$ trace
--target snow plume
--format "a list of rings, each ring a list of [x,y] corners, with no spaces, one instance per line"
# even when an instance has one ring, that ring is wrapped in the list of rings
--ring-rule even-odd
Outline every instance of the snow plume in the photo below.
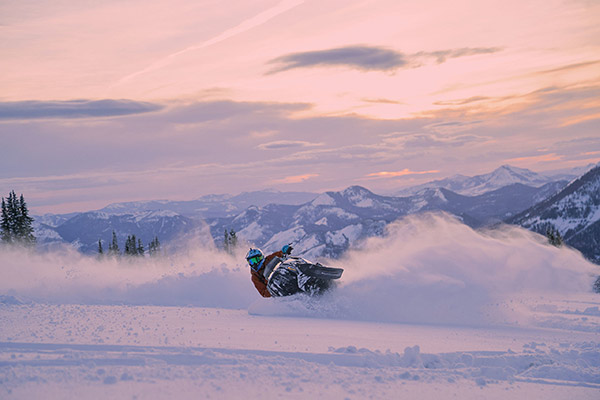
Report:
[[[254,289],[251,284],[243,255],[230,256],[213,248],[190,247],[177,256],[151,258],[123,257],[119,258],[84,255],[69,247],[43,253],[29,252],[25,250],[0,246],[0,269],[2,276],[0,283],[0,295],[23,302],[27,301],[68,304],[117,304],[190,305],[231,308],[245,308],[254,298]]]
[[[250,308],[251,313],[314,316],[389,322],[431,323],[475,325],[527,323],[529,316],[524,298],[572,294],[590,292],[594,278],[599,272],[598,267],[588,262],[576,251],[566,248],[558,248],[548,245],[543,237],[517,227],[506,226],[486,231],[476,231],[445,214],[426,214],[406,218],[390,225],[386,237],[370,238],[362,249],[349,252],[344,259],[323,263],[346,268],[338,289],[318,301],[301,297],[278,300],[278,303],[256,302]]]
[[[61,304],[132,304],[192,306],[245,309],[251,314],[298,316],[392,322],[474,325],[529,323],[531,316],[531,298],[550,298],[556,294],[563,298],[590,291],[599,267],[584,260],[578,252],[567,248],[556,248],[547,244],[543,237],[517,227],[507,226],[487,231],[475,231],[444,213],[408,217],[390,225],[386,236],[368,239],[360,250],[351,251],[339,260],[319,260],[325,264],[346,269],[336,289],[319,298],[300,296],[272,299],[262,299],[252,285],[244,257],[245,247],[232,257],[211,247],[188,246],[169,258],[99,258],[82,254],[69,248],[46,253],[31,253],[21,250],[0,248],[0,295],[5,301],[37,302]]]

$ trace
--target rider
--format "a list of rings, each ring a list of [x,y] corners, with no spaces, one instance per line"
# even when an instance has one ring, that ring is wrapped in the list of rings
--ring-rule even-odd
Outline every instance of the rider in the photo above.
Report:
[[[264,297],[271,297],[271,293],[267,290],[268,278],[269,274],[271,273],[276,263],[280,261],[280,259],[290,254],[293,249],[291,245],[288,244],[283,246],[282,250],[273,253],[265,257],[260,249],[256,248],[251,248],[247,254],[246,259],[251,269],[251,279],[259,293]]]

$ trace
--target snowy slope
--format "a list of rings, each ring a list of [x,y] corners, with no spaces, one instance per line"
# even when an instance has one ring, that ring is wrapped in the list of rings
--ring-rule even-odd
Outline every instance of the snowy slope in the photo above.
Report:
[[[435,215],[408,218],[392,225],[388,236],[370,239],[361,250],[352,251],[335,264],[346,269],[337,289],[318,300],[299,296],[283,299],[261,299],[252,286],[242,251],[234,257],[206,248],[192,248],[175,258],[136,260],[98,259],[70,250],[40,254],[0,248],[4,276],[0,283],[0,399],[72,399],[304,398],[387,398],[596,399],[600,389],[600,296],[589,291],[598,269],[573,250],[546,245],[537,235],[517,227],[478,233],[453,219]]]
[[[594,168],[555,195],[527,210],[509,221],[544,234],[548,228],[553,228],[559,231],[567,243],[577,247],[592,260],[600,263],[600,166]]]

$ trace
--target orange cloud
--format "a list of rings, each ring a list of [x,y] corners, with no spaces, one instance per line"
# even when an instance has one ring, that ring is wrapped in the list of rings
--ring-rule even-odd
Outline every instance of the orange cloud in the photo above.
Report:
[[[282,179],[274,180],[273,183],[281,184],[292,183],[299,183],[312,178],[319,176],[319,174],[305,174],[301,175],[289,176]]]
[[[369,177],[390,178],[397,177],[412,175],[421,175],[426,174],[439,173],[439,170],[421,171],[412,171],[408,169],[405,169],[400,171],[385,171],[373,173],[366,175]]]
[[[558,161],[564,158],[564,156],[554,153],[551,153],[538,156],[533,156],[513,158],[504,161],[507,163],[513,163],[526,161],[529,162],[543,162]]]

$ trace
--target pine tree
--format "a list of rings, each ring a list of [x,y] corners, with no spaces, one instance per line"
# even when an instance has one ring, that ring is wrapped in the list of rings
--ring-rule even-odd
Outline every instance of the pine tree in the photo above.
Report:
[[[17,226],[18,210],[15,192],[11,191],[9,194],[7,205],[8,221],[10,232],[10,242],[16,242],[18,238],[16,234],[17,230]]]
[[[599,293],[600,293],[600,277],[599,275],[594,283],[593,288],[594,292]]]
[[[155,237],[150,243],[148,248],[148,252],[150,256],[155,256],[159,254],[160,252],[160,244],[159,240],[157,236],[155,236]]]
[[[224,251],[228,253],[230,252],[229,243],[230,243],[229,234],[228,230],[226,228],[224,231]]]
[[[556,229],[552,226],[551,226],[547,228],[546,233],[546,237],[548,238],[548,242],[552,245],[557,247],[561,247],[563,245],[563,241],[562,237],[557,229]]]
[[[130,255],[131,249],[130,251],[130,247],[131,237],[128,235],[125,241],[124,248],[124,255]]]
[[[18,206],[17,225],[17,230],[16,234],[20,242],[27,245],[31,245],[35,244],[36,239],[33,234],[34,230],[32,225],[34,220],[29,216],[29,212],[26,205],[23,194],[21,194],[19,200]]]
[[[12,229],[10,220],[8,212],[8,207],[6,202],[4,198],[2,198],[2,218],[0,224],[0,232],[2,241],[6,243],[12,243],[13,236],[12,233]]]
[[[116,256],[120,255],[120,249],[119,249],[117,237],[115,232],[113,229],[112,236],[112,241],[110,245],[109,246],[109,255]]]
[[[136,242],[136,238],[135,235],[128,235],[128,236],[125,243],[124,254],[127,255],[132,256],[137,254]]]
[[[102,242],[100,238],[98,241],[98,253],[101,257],[104,253],[102,245]]]
[[[139,256],[144,256],[145,250],[143,245],[141,239],[138,239],[137,254]]]
[[[125,244],[124,254],[131,256],[143,256],[145,251],[141,239],[138,239],[135,234],[132,234],[127,237]]]
[[[232,228],[230,231],[230,243],[229,241],[230,252],[233,253],[233,252],[237,246],[238,242],[238,239],[236,233]]]
[[[2,198],[2,216],[0,224],[0,236],[3,242],[8,243],[17,243],[29,246],[34,245],[36,240],[34,234],[33,222],[33,218],[29,216],[29,212],[22,193],[18,201],[14,190],[9,193],[8,199]]]

